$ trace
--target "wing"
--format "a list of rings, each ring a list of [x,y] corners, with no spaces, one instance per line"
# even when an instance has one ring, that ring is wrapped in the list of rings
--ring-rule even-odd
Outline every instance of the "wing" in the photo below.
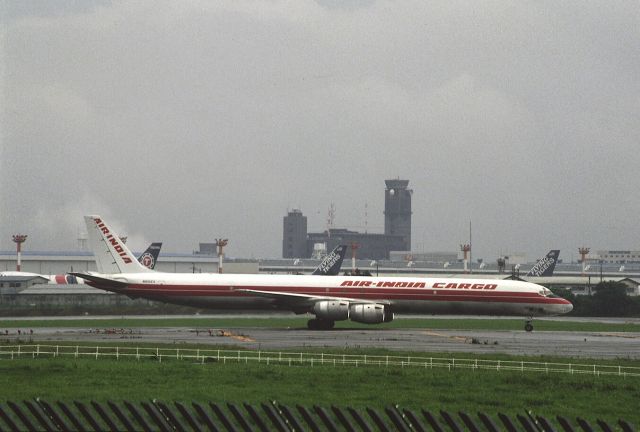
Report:
[[[345,301],[356,304],[390,304],[389,300],[375,300],[357,299],[345,297],[329,296],[323,296],[303,294],[283,292],[273,291],[266,291],[250,289],[235,289],[239,292],[245,292],[257,296],[273,299],[277,301],[280,305],[295,308],[312,308],[314,304],[320,301]]]

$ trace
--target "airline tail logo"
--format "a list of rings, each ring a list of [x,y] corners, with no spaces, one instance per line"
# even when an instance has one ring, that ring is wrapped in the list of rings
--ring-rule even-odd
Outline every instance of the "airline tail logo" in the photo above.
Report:
[[[317,275],[334,275],[338,274],[346,251],[346,246],[342,245],[338,245],[329,255],[326,256],[312,274]]]
[[[148,252],[145,252],[139,259],[140,263],[144,266],[151,269],[154,268],[155,260],[152,254]]]
[[[559,250],[552,250],[543,258],[538,261],[531,269],[526,276],[551,276],[553,273],[557,259],[559,255]]]
[[[133,262],[122,246],[118,237],[113,235],[108,228],[102,221],[100,218],[94,218],[94,221],[98,227],[104,235],[106,239],[113,247],[115,251],[123,260],[125,264],[129,264]]]

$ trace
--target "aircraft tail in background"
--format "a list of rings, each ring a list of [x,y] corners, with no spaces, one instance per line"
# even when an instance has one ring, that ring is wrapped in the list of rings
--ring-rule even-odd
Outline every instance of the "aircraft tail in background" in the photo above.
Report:
[[[312,275],[330,275],[328,276],[338,275],[346,252],[347,246],[343,245],[338,245],[332,252],[325,256],[325,257],[319,265],[313,272]]]
[[[120,239],[111,228],[107,226],[100,216],[94,215],[84,217],[88,233],[90,247],[96,259],[96,265],[99,272],[105,274],[130,273],[139,273],[150,272],[153,271],[139,262],[124,243]]]
[[[545,277],[552,276],[559,256],[559,250],[551,250],[545,257],[539,260],[535,264],[526,275],[528,277],[539,277],[543,276]]]
[[[138,257],[138,261],[144,266],[150,269],[154,269],[162,246],[162,242],[154,242]]]

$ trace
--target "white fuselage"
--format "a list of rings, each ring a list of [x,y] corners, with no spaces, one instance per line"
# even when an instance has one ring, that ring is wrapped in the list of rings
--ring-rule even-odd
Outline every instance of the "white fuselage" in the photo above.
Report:
[[[388,277],[274,275],[198,274],[162,273],[95,275],[127,285],[121,288],[88,281],[90,285],[135,297],[149,298],[171,303],[184,304],[207,308],[256,309],[299,309],[304,312],[305,306],[295,307],[296,303],[303,304],[327,298],[347,300],[351,303],[377,303],[389,306],[394,313],[523,315],[528,316],[556,315],[568,312],[573,308],[566,300],[554,296],[544,287],[528,282],[504,280]]]

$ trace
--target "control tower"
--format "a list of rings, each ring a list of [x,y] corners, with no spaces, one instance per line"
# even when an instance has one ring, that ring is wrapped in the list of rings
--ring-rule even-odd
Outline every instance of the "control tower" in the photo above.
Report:
[[[307,257],[307,248],[306,244],[307,238],[307,218],[303,215],[301,211],[297,209],[292,209],[283,219],[283,250],[282,254],[283,258],[302,258]]]
[[[394,180],[385,180],[386,187],[385,194],[385,208],[384,212],[385,218],[385,235],[395,235],[403,237],[404,251],[411,251],[411,218],[412,214],[411,205],[412,190],[408,188],[409,180],[404,180],[396,179]]]

